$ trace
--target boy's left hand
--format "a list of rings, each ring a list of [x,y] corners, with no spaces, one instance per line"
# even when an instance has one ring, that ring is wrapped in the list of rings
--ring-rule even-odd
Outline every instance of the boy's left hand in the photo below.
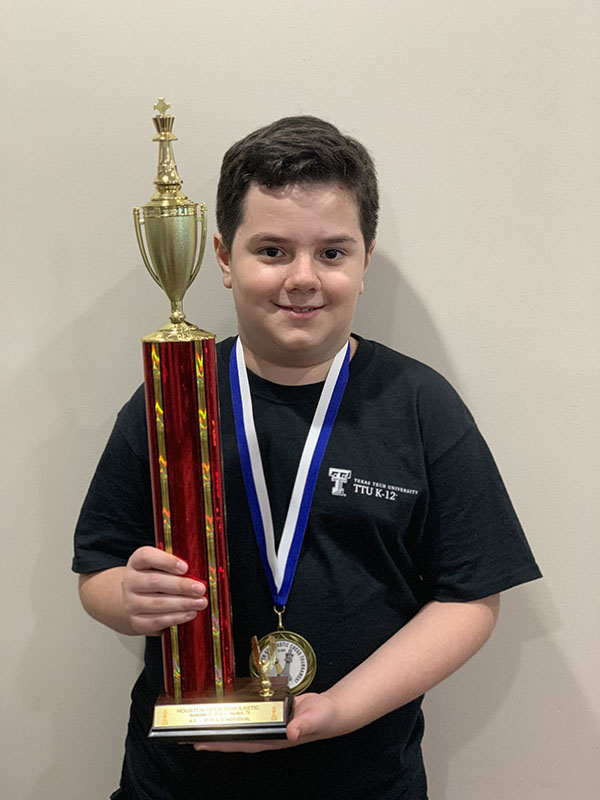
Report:
[[[312,741],[329,738],[339,735],[345,731],[341,730],[336,703],[326,693],[320,694],[309,693],[298,696],[295,700],[293,718],[287,726],[287,739],[254,741],[210,742],[194,744],[194,749],[201,751],[232,752],[241,752],[250,753],[287,748]]]

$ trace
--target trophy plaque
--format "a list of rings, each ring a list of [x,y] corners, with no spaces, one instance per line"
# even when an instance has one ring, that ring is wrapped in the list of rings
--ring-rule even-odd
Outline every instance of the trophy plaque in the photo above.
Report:
[[[286,678],[265,678],[275,652],[271,646],[257,655],[255,674],[260,677],[235,679],[225,523],[225,512],[218,404],[215,336],[186,321],[182,306],[184,294],[199,272],[206,243],[206,205],[190,201],[184,193],[172,150],[174,117],[166,114],[170,106],[161,97],[154,107],[158,113],[153,118],[159,150],[155,192],[147,205],[133,210],[138,245],[147,270],[172,303],[169,324],[142,339],[156,546],[183,559],[189,566],[188,575],[206,582],[208,607],[191,621],[162,631],[164,690],[157,700],[150,736],[178,741],[284,738],[293,707]]]

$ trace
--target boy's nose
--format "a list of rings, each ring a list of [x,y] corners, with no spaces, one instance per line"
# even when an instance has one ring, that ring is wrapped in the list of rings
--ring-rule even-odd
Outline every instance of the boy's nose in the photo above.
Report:
[[[290,263],[285,283],[285,288],[290,291],[294,290],[303,291],[308,291],[320,288],[320,279],[317,271],[317,267],[311,254],[298,254],[294,260]]]

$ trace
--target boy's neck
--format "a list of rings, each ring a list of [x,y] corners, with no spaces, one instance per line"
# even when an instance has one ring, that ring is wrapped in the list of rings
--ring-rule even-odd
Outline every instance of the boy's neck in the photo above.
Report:
[[[284,385],[307,385],[325,381],[333,360],[335,353],[325,361],[304,366],[288,365],[282,365],[264,360],[256,355],[244,345],[244,356],[247,368],[255,374],[273,383]],[[350,359],[354,356],[358,346],[358,341],[350,336]]]

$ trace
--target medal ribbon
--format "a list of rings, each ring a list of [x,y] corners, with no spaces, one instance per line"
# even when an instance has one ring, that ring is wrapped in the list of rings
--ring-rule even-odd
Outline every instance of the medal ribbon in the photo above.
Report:
[[[300,460],[279,546],[276,551],[271,509],[254,421],[250,391],[242,344],[239,336],[231,352],[229,369],[234,418],[242,471],[258,547],[275,605],[282,606],[286,604],[293,580],[307,523],[319,470],[349,376],[350,342],[346,343],[333,359],[314,414]]]

